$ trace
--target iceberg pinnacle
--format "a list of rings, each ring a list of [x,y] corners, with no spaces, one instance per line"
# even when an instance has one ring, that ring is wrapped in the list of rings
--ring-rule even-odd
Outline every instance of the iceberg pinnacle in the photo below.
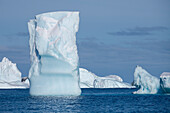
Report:
[[[170,72],[163,72],[160,77],[160,85],[162,89],[165,93],[170,93]]]
[[[16,64],[11,62],[8,58],[4,57],[2,60],[2,62],[0,62],[0,76],[1,74],[0,79],[2,81],[10,82],[17,81],[21,81],[21,73],[16,66]]]
[[[28,25],[30,37],[29,45],[30,44],[31,66],[29,73],[29,77],[31,81],[30,92],[31,95],[79,95],[81,94],[81,90],[79,86],[79,58],[77,53],[76,38],[76,32],[78,31],[79,23],[79,12],[50,12],[52,13],[47,13],[36,15],[36,18],[27,23],[29,24]]]
[[[160,88],[160,80],[154,76],[153,76],[150,74],[145,70],[141,67],[139,66],[137,66],[134,73],[134,79],[133,83],[134,85],[139,87],[140,89],[137,91],[133,93],[136,94],[154,94],[158,93],[158,92]]]
[[[22,77],[21,79],[21,73],[18,69],[15,63],[12,63],[8,58],[4,57],[2,60],[2,62],[0,62],[0,89],[4,89],[19,88],[29,88],[29,80],[26,81],[28,82],[23,81],[22,83],[21,81]]]

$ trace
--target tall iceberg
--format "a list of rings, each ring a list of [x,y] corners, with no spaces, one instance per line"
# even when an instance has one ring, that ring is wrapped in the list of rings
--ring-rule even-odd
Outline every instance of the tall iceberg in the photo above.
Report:
[[[52,13],[47,13],[36,15],[35,19],[31,20],[28,22],[28,26],[30,35],[30,42],[29,40],[30,47],[31,63],[31,67],[29,72],[29,76],[31,83],[30,90],[30,94],[33,95],[79,95],[81,94],[81,90],[79,86],[79,58],[77,53],[76,38],[76,32],[78,31],[79,23],[79,12],[50,12]]]
[[[146,71],[147,70],[142,69],[142,67],[138,66],[137,66],[134,73],[134,79],[133,84],[138,87],[139,87],[139,90],[133,93],[136,94],[154,94],[158,93],[158,92],[160,88],[160,80],[154,76],[153,76]]]
[[[123,82],[122,78],[116,75],[111,75],[103,77],[100,77],[89,71],[83,68],[78,69],[80,70],[80,87],[83,88],[134,88],[136,87],[129,85],[131,84],[125,83]]]
[[[15,63],[12,63],[8,58],[4,57],[2,60],[2,62],[0,62],[0,89],[6,89],[21,88],[29,88],[29,80],[26,80],[22,82],[21,73],[18,69]]]
[[[170,72],[163,72],[160,77],[160,85],[162,89],[165,93],[170,93]]]

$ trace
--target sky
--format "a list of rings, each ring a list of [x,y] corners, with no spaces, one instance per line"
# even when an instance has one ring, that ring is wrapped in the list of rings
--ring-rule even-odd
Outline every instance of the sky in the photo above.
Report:
[[[80,11],[80,17],[79,30],[76,35],[77,39],[78,54],[80,61],[80,67],[85,68],[99,76],[118,75],[123,78],[123,80],[129,83],[133,81],[133,76],[136,66],[139,65],[145,69],[151,74],[157,77],[159,77],[162,72],[170,72],[170,6],[170,0],[98,0],[31,0],[0,0],[0,60],[4,57],[8,57],[12,62],[16,63],[23,76],[27,76],[29,71],[30,66],[29,47],[29,36],[27,22],[32,19],[38,14],[47,12],[60,11]]]

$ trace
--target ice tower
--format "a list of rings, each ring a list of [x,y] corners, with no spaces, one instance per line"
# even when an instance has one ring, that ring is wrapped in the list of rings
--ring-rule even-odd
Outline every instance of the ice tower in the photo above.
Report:
[[[81,90],[79,86],[79,58],[77,53],[76,38],[76,32],[78,31],[79,23],[79,12],[50,12],[52,13],[47,13],[36,15],[35,19],[31,20],[28,23],[30,38],[29,44],[30,44],[31,66],[29,73],[29,77],[31,82],[30,90],[30,94],[33,95],[79,95],[81,94]]]
[[[165,93],[170,93],[170,72],[163,72],[160,77],[160,85],[162,89]]]
[[[137,86],[138,88],[139,86],[139,90],[132,93],[137,94],[155,94],[159,92],[160,86],[160,81],[157,77],[153,76],[150,74],[145,70],[141,67],[139,66],[137,66],[134,73],[134,78],[133,85]]]

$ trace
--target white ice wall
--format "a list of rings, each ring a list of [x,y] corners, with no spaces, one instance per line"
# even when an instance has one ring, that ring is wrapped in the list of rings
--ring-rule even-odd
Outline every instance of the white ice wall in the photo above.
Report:
[[[160,83],[162,90],[166,93],[170,93],[170,72],[163,72],[160,77]]]
[[[134,85],[138,86],[139,87],[141,88],[137,91],[133,93],[138,94],[154,94],[158,93],[158,92],[160,88],[160,80],[154,76],[153,76],[150,74],[145,70],[141,67],[139,66],[137,66],[134,73]]]
[[[31,20],[28,24],[29,31],[30,35],[30,47],[31,63],[31,67],[29,73],[29,77],[31,81],[30,94],[33,95],[80,95],[81,91],[79,85],[79,72],[78,68],[79,58],[77,53],[76,38],[76,32],[78,31],[79,23],[79,12],[67,12],[63,11],[65,12],[54,12],[37,15],[35,19]]]
[[[4,57],[0,63],[0,89],[6,89],[21,88],[29,88],[29,81],[25,82],[21,82],[21,73],[18,69],[15,63],[12,63],[8,58]]]

